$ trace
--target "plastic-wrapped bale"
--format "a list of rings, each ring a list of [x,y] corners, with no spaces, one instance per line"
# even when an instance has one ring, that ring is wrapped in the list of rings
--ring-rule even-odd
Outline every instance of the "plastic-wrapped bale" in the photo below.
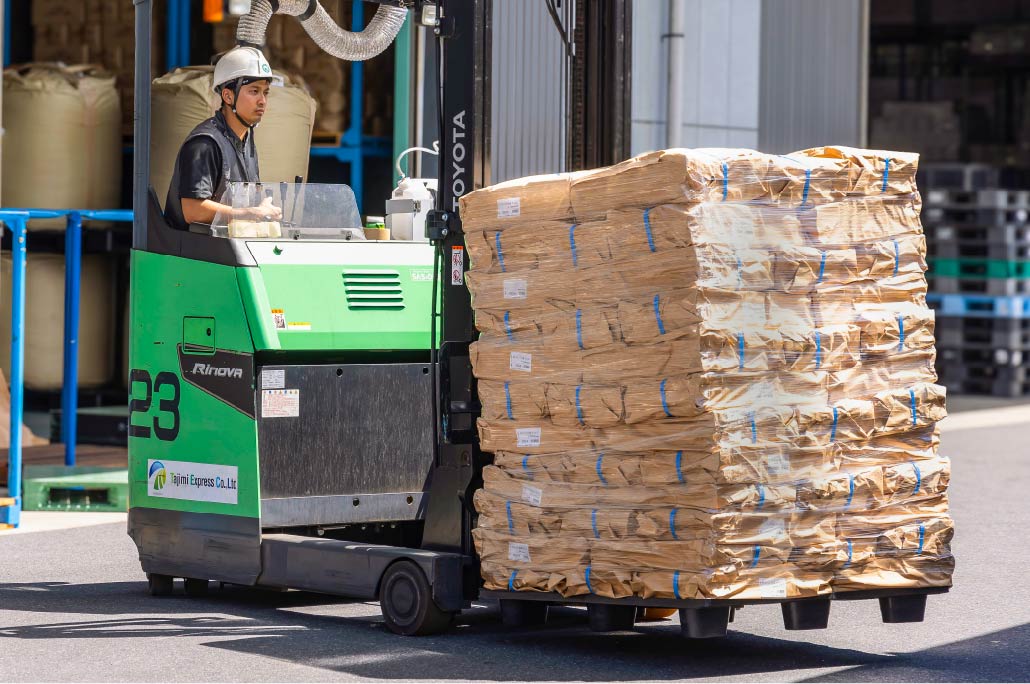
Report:
[[[122,164],[121,114],[114,76],[95,66],[67,66],[55,63],[35,63],[5,70],[3,92],[4,151],[2,173],[2,205],[7,207],[97,209],[118,208],[120,200]],[[65,219],[43,219],[29,222],[29,229],[64,229]]]
[[[478,422],[481,447],[495,456],[474,501],[480,517],[474,535],[487,588],[645,598],[794,598],[847,590],[947,586],[952,579],[951,524],[947,508],[948,460],[938,454],[937,422],[945,417],[945,389],[936,384],[933,312],[926,306],[925,253],[914,154],[827,147],[777,157],[748,150],[667,150],[594,171],[509,181],[462,197],[461,211],[472,268],[466,275],[480,335],[470,350],[483,410]]]

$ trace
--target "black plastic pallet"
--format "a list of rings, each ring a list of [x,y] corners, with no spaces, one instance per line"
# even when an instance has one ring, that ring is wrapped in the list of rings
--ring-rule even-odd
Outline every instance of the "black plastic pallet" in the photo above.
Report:
[[[480,598],[499,600],[502,619],[508,626],[523,627],[543,624],[547,618],[547,607],[551,605],[586,606],[588,611],[588,624],[593,631],[602,632],[632,630],[642,608],[671,608],[679,611],[682,634],[689,638],[724,637],[737,609],[752,605],[780,605],[785,629],[792,630],[822,629],[828,626],[830,610],[833,601],[879,600],[882,621],[886,623],[923,622],[927,596],[949,592],[947,587],[927,588],[840,592],[815,597],[792,599],[644,599],[636,597],[613,599],[593,595],[565,597],[553,592],[525,592],[486,590],[480,591]]]
[[[921,164],[917,174],[918,187],[923,188],[965,190],[975,190],[995,188],[999,186],[1000,178],[999,169],[991,165],[971,163],[932,163],[930,164]]]
[[[125,224],[112,228],[90,228],[82,230],[82,251],[87,254],[100,253],[128,254],[131,249],[132,241],[131,225]],[[65,230],[35,230],[29,229],[27,240],[30,252],[61,254],[65,253]],[[0,250],[9,251],[11,247],[11,231],[5,231],[0,239]]]
[[[1030,243],[1030,225],[1011,224],[1001,225],[957,225],[945,223],[934,224],[924,222],[924,230],[928,244],[952,242],[971,243]]]
[[[935,327],[935,332],[938,348],[992,348],[1030,350],[1030,319],[990,318],[974,317],[937,316]]]
[[[1030,395],[1030,379],[1024,367],[999,367],[987,365],[939,363],[937,369],[940,383],[946,386],[950,392],[970,394],[979,394],[1012,398]]]
[[[947,223],[971,226],[980,225],[999,226],[1011,224],[1025,224],[1030,218],[1030,208],[993,208],[989,207],[936,205],[924,207],[922,217],[923,223]]]
[[[928,288],[930,292],[942,294],[963,294],[997,296],[1013,296],[1030,294],[1030,279],[1012,278],[967,278],[941,277],[927,274]]]
[[[1030,241],[1024,242],[941,241],[927,241],[927,256],[932,258],[951,259],[987,259],[1007,261],[1017,261],[1030,259]]]
[[[1030,353],[1019,349],[996,348],[989,345],[978,345],[972,344],[957,348],[951,348],[938,344],[937,353],[937,362],[939,366],[945,364],[957,366],[1007,368],[1030,370]]]

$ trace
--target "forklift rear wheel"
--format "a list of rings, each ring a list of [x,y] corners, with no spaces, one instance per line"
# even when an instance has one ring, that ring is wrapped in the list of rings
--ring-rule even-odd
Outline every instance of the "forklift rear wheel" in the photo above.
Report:
[[[442,611],[433,601],[431,587],[422,570],[413,561],[401,560],[390,566],[384,574],[381,585],[380,594],[381,610],[388,628],[395,633],[406,636],[419,635],[430,635],[443,632],[449,627],[453,618],[453,613]]]
[[[209,582],[207,579],[185,578],[184,582],[185,586],[185,592],[187,596],[196,598],[205,596],[208,594],[209,586]]]
[[[149,593],[153,596],[159,597],[170,596],[173,592],[173,577],[167,575],[148,573],[147,577]]]

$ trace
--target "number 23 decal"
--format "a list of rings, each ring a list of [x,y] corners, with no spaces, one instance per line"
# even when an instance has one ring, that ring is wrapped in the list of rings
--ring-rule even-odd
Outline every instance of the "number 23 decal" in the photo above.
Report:
[[[179,404],[180,398],[180,382],[178,376],[171,372],[160,372],[152,382],[150,372],[140,369],[131,369],[130,376],[129,437],[150,438],[152,434],[162,441],[174,441],[178,435],[180,424]],[[149,414],[155,395],[158,401],[158,415],[152,419],[152,426],[137,424],[133,420],[136,413]],[[145,397],[135,398],[134,386],[141,383],[145,388]],[[168,388],[165,392],[163,396],[161,391]]]

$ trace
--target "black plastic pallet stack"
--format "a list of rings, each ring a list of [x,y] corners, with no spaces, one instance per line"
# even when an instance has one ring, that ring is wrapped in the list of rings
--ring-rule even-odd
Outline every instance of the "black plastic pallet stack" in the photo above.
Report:
[[[998,173],[988,166],[955,164],[929,168],[922,172],[923,222],[927,238],[929,299],[936,312],[937,368],[941,382],[954,392],[1015,396],[1030,394],[1030,191],[999,189]]]

